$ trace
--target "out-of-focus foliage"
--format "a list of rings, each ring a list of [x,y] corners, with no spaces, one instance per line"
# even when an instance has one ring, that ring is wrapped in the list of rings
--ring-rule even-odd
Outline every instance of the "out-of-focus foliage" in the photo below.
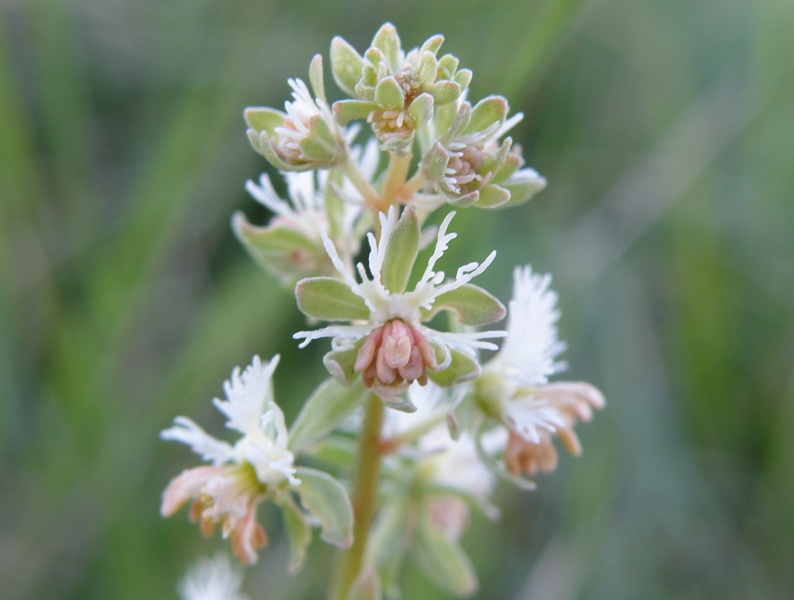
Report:
[[[211,400],[233,366],[247,364],[252,354],[284,354],[275,389],[290,421],[323,373],[319,348],[297,351],[289,335],[304,326],[291,293],[259,270],[232,237],[228,220],[237,208],[262,221],[242,185],[266,166],[249,148],[241,113],[245,105],[280,106],[289,94],[286,77],[305,77],[310,58],[337,34],[362,48],[385,19],[394,22],[408,48],[439,32],[474,75],[469,97],[503,93],[527,119],[512,133],[550,187],[527,205],[505,212],[462,211],[455,221],[461,238],[476,238],[481,248],[450,249],[450,266],[495,247],[500,254],[481,282],[507,299],[513,264],[528,262],[555,275],[574,378],[590,380],[605,392],[609,408],[581,431],[586,453],[543,479],[534,494],[504,490],[500,523],[477,521],[465,541],[482,578],[481,598],[545,599],[789,599],[794,589],[794,379],[794,241],[794,36],[794,3],[778,0],[701,2],[649,0],[496,0],[492,2],[415,0],[380,5],[357,2],[0,0],[0,579],[3,598],[124,599],[170,598],[186,565],[221,542],[203,540],[186,521],[158,517],[159,494],[172,474],[188,465],[187,452],[156,437],[177,413],[212,423]],[[314,554],[298,579],[286,575],[288,549],[277,520],[264,513],[272,544],[246,578],[253,597],[275,600],[320,597],[328,555]],[[417,570],[404,592],[407,599],[445,598]]]

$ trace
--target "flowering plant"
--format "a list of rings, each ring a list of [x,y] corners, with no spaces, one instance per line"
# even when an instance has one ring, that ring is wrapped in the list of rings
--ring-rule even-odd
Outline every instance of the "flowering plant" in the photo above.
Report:
[[[492,209],[520,204],[545,187],[545,179],[524,165],[520,147],[504,136],[522,117],[509,115],[507,99],[492,95],[472,105],[465,97],[472,74],[452,55],[437,56],[444,38],[436,36],[406,53],[393,25],[386,23],[362,55],[339,37],[331,45],[332,77],[348,97],[331,104],[326,97],[322,59],[316,55],[309,68],[310,88],[298,78],[289,82],[294,94],[283,112],[264,107],[244,111],[251,146],[285,175],[288,199],[279,198],[267,174],[246,186],[253,197],[276,215],[266,226],[251,225],[243,214],[233,216],[234,232],[259,264],[286,285],[294,285],[297,306],[313,327],[293,334],[301,346],[325,338],[332,340],[322,362],[330,375],[312,394],[289,429],[274,396],[272,382],[279,356],[264,363],[257,357],[242,373],[238,367],[224,386],[226,398],[213,401],[240,437],[233,444],[213,437],[187,417],[178,417],[161,438],[185,443],[208,464],[184,471],[170,482],[163,495],[161,513],[169,517],[189,502],[189,516],[209,536],[218,526],[243,564],[254,564],[269,538],[257,517],[258,505],[269,501],[281,511],[291,548],[290,571],[302,567],[316,525],[325,541],[341,548],[329,589],[330,600],[374,599],[398,595],[402,564],[411,557],[439,587],[460,596],[477,590],[476,572],[460,544],[472,508],[493,519],[500,513],[490,497],[498,479],[533,488],[532,476],[553,470],[558,460],[555,437],[575,456],[582,451],[573,427],[605,404],[601,393],[587,383],[548,382],[566,366],[557,359],[565,347],[557,338],[558,311],[548,275],[537,275],[527,265],[515,269],[513,297],[506,308],[493,294],[471,282],[493,262],[496,252],[459,267],[451,277],[437,267],[455,234],[449,231],[455,212],[447,212],[437,229],[426,225],[430,214],[447,207]],[[219,559],[200,563],[182,585],[184,598],[211,597],[210,587],[239,597],[239,575]],[[359,119],[371,125],[370,141],[357,145],[362,129]],[[493,325],[508,316],[504,330]],[[481,351],[497,351],[486,361]]]

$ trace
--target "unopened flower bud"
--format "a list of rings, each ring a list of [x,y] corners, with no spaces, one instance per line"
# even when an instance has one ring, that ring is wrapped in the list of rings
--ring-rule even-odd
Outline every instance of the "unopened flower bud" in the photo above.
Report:
[[[438,371],[438,365],[433,347],[419,331],[399,319],[394,319],[370,333],[357,354],[354,371],[362,374],[362,379],[367,387],[371,387],[377,382],[383,385],[399,388],[416,381],[423,385],[427,384],[427,371]]]

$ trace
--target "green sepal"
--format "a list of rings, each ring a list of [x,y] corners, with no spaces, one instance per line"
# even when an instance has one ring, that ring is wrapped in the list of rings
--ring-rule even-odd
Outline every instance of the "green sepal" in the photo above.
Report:
[[[319,385],[305,403],[301,411],[289,430],[289,447],[292,452],[299,453],[302,449],[323,437],[332,431],[357,408],[362,404],[366,396],[367,390],[360,382],[352,387],[341,386],[334,378],[326,380]]]
[[[472,108],[468,102],[463,102],[458,108],[453,120],[449,127],[446,134],[440,138],[444,143],[448,143],[453,140],[458,134],[467,127],[470,121]]]
[[[433,582],[444,590],[458,596],[470,596],[478,590],[478,581],[472,563],[457,541],[450,539],[441,531],[431,523],[429,517],[425,516],[424,521],[418,529],[418,539],[413,555],[418,565]]]
[[[377,385],[372,387],[372,391],[378,396],[385,406],[391,409],[406,413],[413,413],[417,411],[417,407],[409,400],[404,396],[399,394],[389,393],[392,391],[387,386],[379,387]]]
[[[323,78],[323,71],[322,56],[318,54],[313,57],[313,58],[310,64],[309,73],[309,78],[313,93],[315,98],[318,99],[327,104]]]
[[[433,53],[434,58],[444,41],[444,36],[440,34],[436,34],[427,39],[422,45],[419,51],[421,54],[425,52]]]
[[[359,378],[360,374],[354,371],[354,367],[358,353],[366,338],[362,336],[351,349],[343,350],[334,350],[326,354],[323,358],[324,365],[328,371],[338,382],[344,386],[352,386]]]
[[[504,205],[511,199],[511,193],[503,187],[494,184],[490,184],[483,187],[480,191],[479,198],[475,205],[480,208],[496,208]]]
[[[439,79],[449,79],[455,75],[459,64],[459,59],[451,54],[444,54],[438,61],[438,72],[440,75]]]
[[[449,163],[450,155],[444,146],[437,141],[423,157],[420,165],[423,173],[430,181],[439,182],[443,180],[446,175],[446,169]]]
[[[371,111],[378,109],[378,105],[373,102],[362,100],[345,99],[334,103],[333,108],[334,116],[341,125],[346,125],[349,121],[357,119],[366,119]]]
[[[332,41],[330,50],[332,73],[335,81],[340,88],[346,93],[351,96],[355,96],[355,87],[361,78],[364,65],[364,60],[352,46],[341,37],[334,37]]]
[[[436,133],[443,139],[448,139],[448,132],[455,121],[458,111],[458,107],[453,102],[445,105],[436,106],[434,112],[434,118]]]
[[[396,29],[393,24],[386,22],[378,31],[375,35],[372,41],[371,46],[380,50],[392,71],[396,71],[399,67],[398,61],[401,47],[401,43]]]
[[[518,172],[506,181],[499,184],[510,193],[510,200],[501,206],[505,208],[519,205],[527,201],[546,187],[546,180],[531,169],[526,169]]]
[[[480,194],[478,189],[463,195],[456,195],[446,191],[447,190],[441,190],[448,204],[457,208],[466,208],[474,205],[478,202]]]
[[[438,66],[438,62],[434,54],[429,51],[422,51],[416,66],[417,76],[420,87],[426,86],[432,84],[436,78]]]
[[[512,152],[508,151],[502,163],[489,182],[493,183],[500,183],[506,180],[518,171],[523,166],[524,161],[520,153],[520,146],[517,145],[511,146]]]
[[[433,114],[433,109],[435,101],[432,95],[426,93],[422,93],[412,101],[408,108],[408,112],[414,120],[414,130],[422,129],[430,120]]]
[[[405,98],[405,93],[395,77],[390,76],[382,79],[378,82],[375,91],[375,102],[381,107],[386,109],[399,110],[403,109]]]
[[[285,161],[276,151],[270,138],[267,132],[263,131],[259,133],[258,146],[254,144],[253,138],[249,133],[249,139],[251,139],[253,148],[262,155],[276,168],[283,171],[305,171],[316,168],[318,165],[312,162],[302,162],[298,163]]]
[[[266,227],[258,227],[250,224],[242,212],[236,212],[232,218],[232,227],[235,234],[251,256],[260,266],[278,278],[282,283],[291,284],[303,277],[316,276],[328,271],[332,267],[322,247],[315,241],[310,239],[297,230],[285,226],[273,225]]]
[[[481,287],[471,284],[465,284],[458,288],[442,294],[436,298],[430,310],[423,310],[421,320],[427,321],[440,311],[445,310],[452,312],[461,324],[476,326],[489,324],[503,319],[506,313],[504,305],[496,298]]]
[[[276,128],[283,126],[285,116],[282,112],[266,107],[249,107],[244,110],[244,118],[247,126],[258,133],[266,130],[271,136]]]
[[[305,561],[307,550],[312,538],[311,531],[311,526],[307,522],[303,513],[296,505],[291,496],[287,496],[287,500],[281,504],[285,526],[290,548],[290,558],[288,568],[290,574],[294,575],[301,569]]]
[[[354,96],[359,99],[371,102],[374,102],[375,98],[375,86],[377,83],[377,77],[372,75],[373,82],[370,85],[369,78],[372,73],[374,73],[374,69],[371,65],[365,64],[365,66],[362,70],[362,80],[357,83],[355,87],[355,92]]]
[[[472,79],[473,74],[470,69],[463,69],[455,73],[454,81],[460,85],[462,91],[467,89]]]
[[[420,232],[419,223],[414,210],[408,206],[402,213],[389,239],[381,271],[383,285],[392,293],[403,293],[407,285],[419,250]]]
[[[320,115],[315,115],[309,119],[309,125],[307,134],[298,143],[302,155],[309,161],[316,163],[313,168],[317,168],[320,165],[329,166],[335,163],[341,155],[340,145],[333,132],[324,118]]]
[[[443,80],[427,87],[428,91],[434,98],[438,105],[443,105],[451,102],[457,99],[463,91],[461,85],[454,81],[450,80]]]
[[[310,317],[331,321],[342,320],[363,320],[369,317],[370,312],[363,299],[352,291],[343,281],[330,277],[314,277],[303,279],[296,284],[295,293],[298,306],[302,313]]]
[[[450,352],[451,356],[451,363],[447,368],[437,371],[427,371],[428,378],[441,387],[449,387],[476,378],[481,372],[481,368],[477,360],[453,348]]]
[[[345,600],[382,600],[382,595],[380,581],[378,574],[372,567],[364,567],[359,574],[345,598]]]
[[[462,131],[463,134],[475,132],[482,132],[489,128],[502,123],[506,118],[509,108],[508,102],[504,97],[498,96],[489,96],[477,103],[472,110],[470,120],[468,124]]]
[[[353,536],[353,515],[352,508],[348,494],[345,488],[341,483],[325,472],[305,467],[297,467],[295,475],[301,482],[295,489],[298,494],[305,509],[318,519],[322,527],[321,534],[322,539],[329,543],[341,548],[347,548],[352,544]]]
[[[413,133],[408,139],[396,138],[391,138],[381,143],[380,149],[385,152],[391,152],[401,156],[407,155],[411,151],[414,139]]]

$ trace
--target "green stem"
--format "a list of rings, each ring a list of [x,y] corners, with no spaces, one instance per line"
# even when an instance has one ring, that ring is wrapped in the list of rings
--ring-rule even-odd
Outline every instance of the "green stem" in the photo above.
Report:
[[[403,190],[407,193],[413,194],[418,191],[427,183],[427,179],[420,167],[414,174],[404,185]]]
[[[401,199],[408,172],[412,158],[412,154],[400,155],[394,153],[390,153],[390,160],[388,169],[385,175],[381,198],[382,205],[381,209],[384,213],[390,205],[398,203]]]
[[[383,403],[375,394],[371,394],[366,405],[364,420],[359,440],[358,456],[351,498],[354,516],[353,544],[349,550],[339,553],[333,575],[330,600],[344,600],[362,569],[370,529],[376,509],[381,458],[380,445],[380,436],[384,413]]]
[[[342,170],[354,186],[362,195],[367,206],[372,210],[376,212],[380,202],[380,198],[378,194],[367,179],[363,175],[356,164],[352,161],[348,159],[341,167]]]

